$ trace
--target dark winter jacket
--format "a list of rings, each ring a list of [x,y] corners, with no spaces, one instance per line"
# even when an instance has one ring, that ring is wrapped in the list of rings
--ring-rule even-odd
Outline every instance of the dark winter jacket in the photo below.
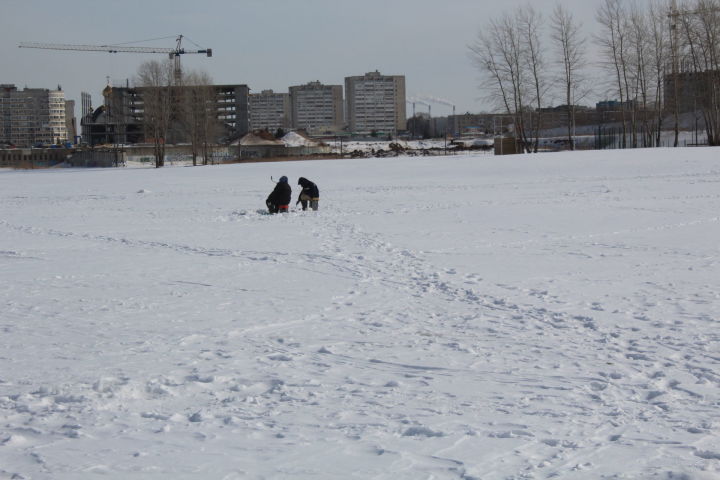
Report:
[[[298,199],[304,194],[312,198],[319,198],[319,190],[316,184],[309,180],[303,177],[299,177],[298,183],[302,188],[302,190]]]
[[[289,205],[291,200],[292,191],[290,186],[288,182],[280,182],[276,184],[274,189],[267,198],[267,202],[278,206]]]

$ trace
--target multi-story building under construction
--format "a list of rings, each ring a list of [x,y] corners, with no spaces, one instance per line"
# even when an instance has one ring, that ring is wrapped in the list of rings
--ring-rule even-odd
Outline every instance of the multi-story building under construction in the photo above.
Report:
[[[88,93],[83,94],[83,115],[81,120],[83,141],[91,145],[106,144],[127,144],[151,142],[151,138],[146,138],[145,131],[144,102],[143,95],[148,89],[144,87],[108,87],[103,90],[104,104],[93,111]],[[249,89],[247,85],[211,85],[215,114],[219,128],[214,141],[229,141],[244,136],[249,130],[249,110],[248,105]],[[183,143],[188,141],[188,136],[182,125],[181,112],[183,89],[196,87],[172,87],[173,115],[166,143]]]
[[[0,144],[7,144],[19,147],[29,147],[41,145],[52,145],[67,141],[68,135],[66,124],[66,105],[64,93],[59,86],[57,90],[30,88],[19,90],[12,84],[1,84],[0,89]]]

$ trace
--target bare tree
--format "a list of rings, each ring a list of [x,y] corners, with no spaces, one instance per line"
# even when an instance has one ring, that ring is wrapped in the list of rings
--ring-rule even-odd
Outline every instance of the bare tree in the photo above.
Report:
[[[653,102],[653,119],[651,126],[653,139],[652,144],[657,147],[661,146],[661,137],[663,126],[664,109],[663,103],[664,80],[667,73],[667,59],[670,52],[670,34],[669,25],[666,18],[669,7],[667,0],[650,0],[648,15],[648,29],[650,46],[649,61],[650,75],[652,82],[650,94]]]
[[[630,103],[630,96],[628,64],[627,13],[621,0],[605,0],[597,12],[596,18],[603,30],[596,38],[602,49],[604,57],[603,66],[613,74],[616,91],[619,97],[622,128],[622,135],[621,144],[622,148],[627,148],[627,132],[628,128],[626,111]],[[634,123],[634,117],[631,117],[632,123]]]
[[[551,20],[551,37],[557,49],[560,59],[558,63],[563,71],[560,77],[563,87],[565,100],[568,110],[568,120],[567,125],[569,146],[571,150],[575,150],[576,106],[579,100],[585,95],[581,90],[583,79],[581,71],[586,65],[585,58],[585,39],[581,33],[581,24],[576,22],[571,12],[558,3],[553,12]]]
[[[546,86],[540,31],[542,23],[540,15],[528,6],[524,9],[519,9],[512,15],[506,13],[497,19],[491,19],[483,32],[479,33],[476,42],[469,47],[471,57],[487,81],[486,86],[490,98],[496,105],[498,109],[512,118],[517,140],[526,152],[537,152],[541,125],[539,118]],[[532,104],[536,106],[537,113],[533,114]]]
[[[506,14],[499,19],[492,19],[484,32],[479,33],[476,42],[469,47],[471,56],[480,72],[486,77],[488,96],[497,106],[502,111],[512,118],[516,134],[521,144],[526,144],[523,114],[524,107],[523,76],[519,43],[520,34],[510,16]]]
[[[677,24],[680,18],[676,0],[670,0],[670,17],[671,21],[670,30],[670,42],[673,92],[672,91],[673,101],[674,133],[674,148],[679,146],[680,101],[679,92],[679,78],[680,48],[680,26]],[[667,102],[668,92],[666,92],[666,104]]]
[[[198,112],[199,102],[192,86],[197,81],[195,72],[182,72],[180,79],[182,92],[179,97],[180,101],[178,118],[183,136],[190,142],[193,166],[197,166],[197,159],[199,155],[199,134],[201,125],[199,120],[200,112]]]
[[[200,104],[202,105],[200,117],[202,126],[200,138],[201,142],[201,151],[203,159],[203,164],[207,165],[209,160],[212,156],[212,146],[217,143],[218,138],[223,130],[222,124],[218,118],[217,99],[216,91],[212,84],[211,78],[206,73],[200,77],[200,84],[198,96],[201,99]]]
[[[542,44],[539,32],[542,26],[542,15],[529,5],[517,11],[517,21],[521,30],[524,34],[522,47],[530,84],[530,90],[534,96],[533,101],[536,107],[535,114],[531,116],[533,147],[533,152],[537,154],[539,147],[540,133],[542,126],[542,111],[545,94],[547,90],[547,84],[545,80],[545,64],[542,52]]]
[[[205,72],[193,71],[184,75],[182,80],[181,109],[180,118],[184,135],[190,141],[193,160],[193,165],[197,165],[198,156],[203,159],[203,164],[207,165],[211,152],[211,148],[219,132],[219,124],[217,118],[216,96],[211,77]]]
[[[159,62],[154,60],[143,63],[138,70],[137,83],[142,89],[143,115],[146,139],[151,139],[153,144],[156,168],[164,166],[165,146],[173,114],[174,104],[173,96],[174,70],[172,61]]]
[[[649,102],[651,59],[650,55],[651,47],[649,22],[647,12],[640,9],[637,3],[633,3],[630,9],[627,23],[629,50],[629,74],[631,79],[630,88],[634,121],[632,125],[633,131],[631,136],[634,147],[642,146],[646,147],[652,144],[649,112],[650,108]]]

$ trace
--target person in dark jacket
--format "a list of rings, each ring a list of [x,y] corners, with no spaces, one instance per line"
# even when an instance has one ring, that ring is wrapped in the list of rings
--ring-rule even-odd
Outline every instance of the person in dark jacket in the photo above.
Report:
[[[270,214],[273,214],[281,212],[288,212],[292,194],[290,185],[289,185],[287,176],[282,176],[279,180],[274,189],[267,198],[266,203]]]
[[[302,210],[306,210],[309,203],[313,211],[317,211],[319,202],[319,190],[316,184],[309,180],[303,177],[299,177],[298,183],[302,188],[296,203],[302,203]]]

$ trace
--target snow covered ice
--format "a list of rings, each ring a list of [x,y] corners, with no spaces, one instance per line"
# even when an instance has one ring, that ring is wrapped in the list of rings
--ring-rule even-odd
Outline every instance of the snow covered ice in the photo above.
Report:
[[[720,167],[717,149],[667,149],[494,157],[489,155],[247,164],[196,168],[0,171],[0,479],[263,479],[342,478],[373,479],[720,478],[720,373],[719,310]],[[320,210],[271,216],[258,214],[271,187],[270,176],[288,175],[297,197],[299,175],[315,181],[321,190]]]

